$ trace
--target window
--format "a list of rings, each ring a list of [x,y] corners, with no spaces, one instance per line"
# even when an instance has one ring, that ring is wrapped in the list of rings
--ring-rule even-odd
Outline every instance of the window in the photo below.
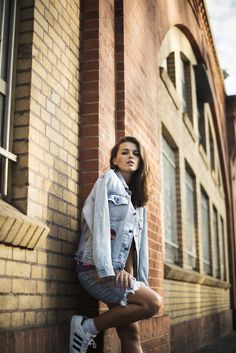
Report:
[[[215,170],[215,153],[214,142],[212,133],[210,125],[209,126],[209,140],[210,156],[210,160],[211,170]]]
[[[225,247],[224,230],[224,222],[222,218],[223,217],[220,217],[219,228],[219,239],[221,244],[220,248],[220,252],[221,266],[220,265],[221,278],[222,280],[226,280],[226,271],[225,254]]]
[[[192,99],[191,69],[191,65],[188,59],[182,54],[181,55],[181,59],[180,64],[181,62],[180,68],[181,82],[182,108],[182,112],[187,114],[191,122],[193,123]]]
[[[205,152],[207,152],[206,141],[206,134],[205,119],[204,104],[202,103],[198,103],[198,126],[199,138],[199,142],[202,146]]]
[[[172,54],[171,52],[167,58],[167,72],[174,86],[176,86],[176,82],[175,69],[175,54],[173,51]]]
[[[220,278],[220,270],[219,259],[220,261],[219,254],[219,240],[218,221],[218,216],[216,208],[214,206],[213,211],[213,256],[214,261],[213,264],[213,275],[214,273],[215,277]]]
[[[188,265],[191,269],[195,269],[196,267],[196,235],[195,237],[196,231],[196,212],[195,189],[195,179],[190,172],[186,169],[185,190],[185,203],[186,225],[187,248],[188,261]]]
[[[163,184],[163,202],[164,208],[163,212],[165,244],[165,260],[169,262],[176,263],[178,262],[178,248],[177,221],[177,212],[176,189],[176,169],[175,152],[163,137],[162,145],[163,161],[163,176],[162,180]]]
[[[202,237],[203,257],[203,267],[204,273],[209,274],[211,274],[210,250],[210,232],[209,211],[209,202],[208,197],[202,188],[201,195],[201,233]]]
[[[15,29],[16,5],[16,0],[4,0],[0,2],[0,34],[1,38],[0,45],[0,172],[0,195],[7,195],[8,191],[9,167],[9,162],[16,161],[16,156],[11,151],[11,118],[12,90],[13,68]]]

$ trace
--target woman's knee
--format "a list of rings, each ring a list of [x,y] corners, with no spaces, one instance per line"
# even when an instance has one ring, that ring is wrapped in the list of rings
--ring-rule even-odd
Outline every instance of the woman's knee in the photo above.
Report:
[[[152,294],[149,297],[145,304],[146,304],[147,310],[147,316],[150,317],[151,317],[157,314],[160,310],[162,304],[162,300],[161,296],[157,293],[153,291],[152,290]]]
[[[136,304],[139,306],[139,310],[142,310],[143,319],[146,319],[151,317],[157,314],[159,311],[162,304],[162,300],[160,295],[149,287],[142,287],[134,294],[129,294],[128,299],[128,303],[132,304]]]

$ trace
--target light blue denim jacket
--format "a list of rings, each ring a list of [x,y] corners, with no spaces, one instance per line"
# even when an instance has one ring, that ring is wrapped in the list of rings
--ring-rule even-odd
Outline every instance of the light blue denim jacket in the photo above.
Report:
[[[75,257],[76,261],[95,265],[97,271],[100,278],[111,276],[115,276],[114,270],[123,270],[126,262],[133,238],[136,250],[135,263],[135,275],[136,279],[147,284],[148,272],[148,245],[146,221],[146,210],[144,207],[134,208],[131,201],[131,193],[121,173],[110,168],[99,177],[84,204],[81,217],[81,226],[82,232]]]

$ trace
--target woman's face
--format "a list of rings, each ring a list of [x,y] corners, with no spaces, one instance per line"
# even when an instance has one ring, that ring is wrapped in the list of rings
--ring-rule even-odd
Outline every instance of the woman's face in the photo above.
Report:
[[[113,160],[113,164],[118,167],[121,173],[127,181],[129,181],[132,174],[134,172],[138,170],[140,163],[140,153],[137,145],[131,142],[124,142],[120,144],[117,155]]]

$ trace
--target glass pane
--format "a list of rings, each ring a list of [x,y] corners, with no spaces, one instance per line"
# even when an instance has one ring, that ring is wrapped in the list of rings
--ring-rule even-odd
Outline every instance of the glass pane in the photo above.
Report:
[[[208,200],[204,193],[202,193],[201,198],[201,230],[202,238],[203,250],[203,254],[204,272],[208,274],[212,273],[211,272],[210,261],[210,238],[209,217],[209,205]]]
[[[165,256],[166,260],[173,262],[178,262],[178,246],[177,223],[177,213],[176,190],[176,174],[175,167],[176,169],[175,160],[175,153],[163,138],[163,201],[164,205],[163,209],[164,215],[164,232],[166,245],[165,248]]]
[[[4,160],[2,156],[0,154],[0,197],[3,192],[3,186],[4,188],[3,184],[4,166]]]
[[[214,170],[215,170],[215,155],[214,146],[214,142],[210,126],[209,127],[209,139],[210,151],[210,155],[211,169]]]
[[[2,24],[0,28],[1,28],[1,37],[0,56],[0,76],[5,82],[7,78],[7,65],[8,61],[7,59],[8,55],[9,39],[10,16],[10,7],[11,1],[4,1],[4,5],[1,4],[2,12],[2,21],[1,19]]]
[[[199,104],[198,109],[198,120],[199,138],[200,139],[199,141],[200,143],[203,147],[206,152],[206,140],[205,123],[204,106],[203,104]]]
[[[184,60],[181,60],[180,70],[181,80],[182,99],[182,112],[187,112],[187,85],[185,73],[185,64]]]
[[[166,241],[165,244],[165,261],[173,263],[178,263],[178,248],[176,248],[172,245],[167,243]]]
[[[3,147],[3,141],[4,125],[4,119],[5,103],[5,98],[1,93],[0,96],[0,146]]]
[[[188,253],[189,265],[192,269],[196,267],[196,250],[195,229],[195,197],[194,193],[195,191],[194,184],[194,179],[186,170],[186,219],[187,241],[187,249]]]
[[[3,14],[3,0],[0,0],[0,30],[2,28]]]
[[[214,260],[214,266],[215,274],[217,278],[220,278],[219,258],[219,240],[218,225],[217,212],[215,208],[213,211],[213,242]]]
[[[222,218],[220,219],[219,228],[219,233],[221,244],[221,277],[224,280],[226,280],[226,275],[225,258],[225,247],[224,230],[224,223]]]
[[[175,87],[176,83],[175,72],[175,56],[174,52],[170,54],[167,59],[167,71],[169,76],[171,80]]]

